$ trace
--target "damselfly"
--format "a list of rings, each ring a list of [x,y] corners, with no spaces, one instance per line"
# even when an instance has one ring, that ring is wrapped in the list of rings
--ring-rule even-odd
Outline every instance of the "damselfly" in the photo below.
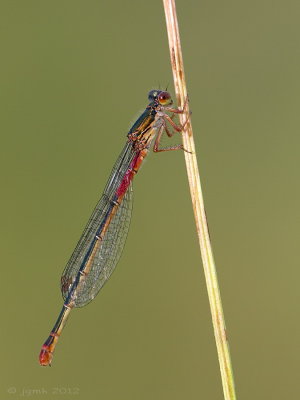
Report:
[[[170,95],[167,91],[153,90],[147,95],[150,102],[145,110],[133,125],[128,134],[126,143],[114,166],[103,193],[92,214],[78,243],[65,268],[61,280],[61,289],[64,301],[63,307],[49,336],[43,345],[39,357],[41,366],[51,365],[54,350],[72,308],[77,307],[82,307],[89,303],[97,294],[111,275],[120,257],[127,236],[132,208],[132,180],[139,169],[149,150],[151,144],[155,137],[153,151],[157,152],[184,149],[182,145],[160,148],[160,142],[163,131],[169,136],[174,135],[167,126],[167,122],[178,132],[182,131],[183,126],[177,124],[172,120],[175,114],[183,113],[185,109],[171,108],[172,100]]]

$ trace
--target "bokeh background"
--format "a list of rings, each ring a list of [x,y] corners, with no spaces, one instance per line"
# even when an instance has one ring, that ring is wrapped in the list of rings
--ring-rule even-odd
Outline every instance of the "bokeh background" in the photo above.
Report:
[[[0,0],[0,19],[1,211],[1,399],[29,398],[155,400],[210,399],[219,400],[223,398],[208,301],[193,219],[182,152],[151,154],[135,180],[134,213],[126,246],[115,273],[96,299],[85,308],[73,311],[56,351],[52,368],[41,368],[38,363],[40,347],[51,329],[62,304],[59,287],[60,275],[103,188],[114,162],[124,143],[127,131],[147,103],[149,89],[168,86],[173,91],[163,7],[160,1],[80,1]],[[178,0],[177,4],[193,124],[209,225],[218,272],[239,399],[299,399],[300,329],[299,278],[299,206],[300,46],[300,6],[298,1],[204,1]],[[170,142],[180,142],[179,136]]]

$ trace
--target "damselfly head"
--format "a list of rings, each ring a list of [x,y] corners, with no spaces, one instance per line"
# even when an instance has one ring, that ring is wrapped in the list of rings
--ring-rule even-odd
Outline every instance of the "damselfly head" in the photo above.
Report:
[[[151,90],[148,94],[148,100],[152,102],[153,101],[157,100],[157,98],[158,94],[162,91],[158,90]]]
[[[163,106],[169,105],[173,103],[171,96],[167,91],[153,90],[149,92],[148,97],[149,101],[154,101],[158,103]]]

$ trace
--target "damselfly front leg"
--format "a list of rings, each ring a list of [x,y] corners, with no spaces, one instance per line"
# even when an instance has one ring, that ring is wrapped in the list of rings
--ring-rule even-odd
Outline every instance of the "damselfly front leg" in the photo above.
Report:
[[[166,121],[170,123],[170,125],[174,128],[176,132],[182,132],[184,129],[188,121],[191,114],[191,112],[188,113],[188,116],[186,120],[183,125],[179,124],[176,124],[173,120],[176,114],[184,114],[186,110],[186,108],[188,101],[188,97],[186,97],[184,104],[182,109],[169,107],[164,107],[165,110],[173,114],[170,117],[168,114],[164,114],[163,117],[165,122],[166,122]],[[173,136],[175,132],[170,132],[166,124],[166,123],[165,124],[165,130],[168,136],[171,137]]]
[[[182,110],[176,108],[166,107],[163,109],[172,113],[172,116],[167,115],[169,114],[162,113],[162,126],[157,135],[153,148],[153,152],[160,152],[178,150],[183,150],[189,153],[191,153],[184,148],[182,144],[160,148],[159,147],[163,131],[167,132],[168,137],[172,137],[175,132],[182,132],[186,125],[189,120],[190,113],[183,125],[174,123],[173,119],[176,114],[184,114],[187,102],[186,99],[184,106]],[[169,123],[175,131],[171,132],[166,124]]]
[[[183,125],[179,124],[176,124],[173,120],[174,113],[172,117],[168,116],[170,115],[164,114],[163,116],[165,124],[164,124],[166,132],[167,133],[169,137],[173,136],[175,132],[170,132],[167,127],[166,122],[169,122],[171,126],[175,129],[176,132],[182,132],[184,129],[186,125],[189,120],[189,117],[186,119]],[[179,112],[182,113],[184,112]]]

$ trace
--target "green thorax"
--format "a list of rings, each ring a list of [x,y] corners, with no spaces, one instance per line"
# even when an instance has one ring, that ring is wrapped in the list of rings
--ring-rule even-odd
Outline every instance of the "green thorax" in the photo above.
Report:
[[[138,136],[150,128],[151,125],[155,119],[155,116],[157,112],[156,109],[157,105],[155,102],[151,102],[140,116],[133,125],[128,133],[128,136],[134,134],[134,136]]]

